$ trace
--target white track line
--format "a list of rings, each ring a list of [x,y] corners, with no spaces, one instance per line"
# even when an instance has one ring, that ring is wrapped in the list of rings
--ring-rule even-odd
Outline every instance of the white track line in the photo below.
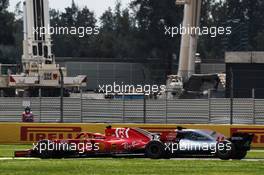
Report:
[[[215,158],[174,158],[169,160],[177,160],[175,161],[184,160],[188,160],[186,161],[191,160],[208,160],[206,161],[210,160],[217,161],[223,161],[221,159]],[[264,159],[242,159],[241,161],[264,161]],[[240,160],[234,160],[234,161],[238,161]],[[233,161],[233,160],[229,160],[229,161]]]
[[[191,160],[207,160],[205,161],[211,160],[216,161],[214,160],[218,161],[222,161],[220,159],[214,158],[173,158],[168,160],[180,161],[185,160],[183,161],[188,160],[186,161]],[[2,160],[40,160],[42,159],[36,158],[18,158],[6,157],[2,157],[4,158],[0,158],[0,162]],[[264,161],[264,159],[244,159],[241,161],[247,161],[251,162]],[[74,159],[77,160],[96,160],[96,158],[84,158],[82,159]],[[68,159],[60,159],[63,160],[70,160]],[[100,159],[102,159],[101,157]],[[232,161],[231,159],[230,161]]]
[[[2,157],[4,158],[0,157],[0,160],[38,160],[38,158],[20,158],[6,157]]]
[[[264,152],[264,150],[251,150],[248,152]]]

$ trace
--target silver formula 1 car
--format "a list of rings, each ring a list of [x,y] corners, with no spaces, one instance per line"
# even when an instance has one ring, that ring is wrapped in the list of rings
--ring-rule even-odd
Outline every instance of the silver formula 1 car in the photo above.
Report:
[[[254,134],[242,133],[234,133],[231,138],[226,138],[223,134],[215,132],[210,130],[188,129],[178,127],[178,129],[173,131],[163,132],[159,133],[159,139],[153,140],[146,146],[146,153],[147,157],[154,158],[168,157],[166,158],[176,157],[203,156],[210,156],[217,157],[224,160],[233,159],[243,159],[247,155],[247,151],[249,151],[251,143],[253,139]]]

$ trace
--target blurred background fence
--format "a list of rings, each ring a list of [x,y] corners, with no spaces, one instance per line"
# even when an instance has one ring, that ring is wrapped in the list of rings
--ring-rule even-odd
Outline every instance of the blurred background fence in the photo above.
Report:
[[[61,97],[36,97],[34,98],[0,98],[0,122],[21,122],[21,115],[24,110],[24,106],[30,105],[35,117],[35,122],[51,122],[80,123],[78,122],[91,123],[154,123],[171,124],[175,123],[180,124],[205,124],[209,123],[216,124],[264,124],[264,99],[244,98],[235,99],[223,98],[195,99],[178,99],[176,100],[160,99],[97,99],[77,98],[68,97],[63,98],[63,105],[61,105]]]

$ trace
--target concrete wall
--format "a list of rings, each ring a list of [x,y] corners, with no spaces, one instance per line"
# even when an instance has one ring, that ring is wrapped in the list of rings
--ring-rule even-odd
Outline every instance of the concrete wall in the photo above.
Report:
[[[228,63],[264,63],[264,52],[226,52],[225,57],[225,62]]]

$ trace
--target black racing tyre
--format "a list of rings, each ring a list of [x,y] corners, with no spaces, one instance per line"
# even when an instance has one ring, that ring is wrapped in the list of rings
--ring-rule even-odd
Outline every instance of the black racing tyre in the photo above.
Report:
[[[45,150],[41,152],[40,157],[42,159],[49,159],[53,158],[53,152],[49,150]]]
[[[48,140],[41,140],[43,141],[39,141],[37,147],[38,150],[35,150],[36,153],[38,157],[42,158],[43,159],[48,159],[53,157],[53,152],[55,152],[51,149],[53,149],[52,146],[53,142]],[[46,149],[42,150],[41,150],[41,147]]]
[[[147,157],[153,159],[157,159],[164,158],[165,156],[165,148],[164,144],[159,141],[150,141],[146,146],[145,150],[146,156]]]
[[[216,156],[221,159],[224,160],[228,160],[232,158],[233,153],[234,149],[234,145],[230,142],[228,141],[225,141],[217,143],[217,149]]]
[[[239,160],[244,159],[246,157],[247,153],[247,151],[243,150],[241,151],[235,151],[235,152],[232,157],[232,159]]]

